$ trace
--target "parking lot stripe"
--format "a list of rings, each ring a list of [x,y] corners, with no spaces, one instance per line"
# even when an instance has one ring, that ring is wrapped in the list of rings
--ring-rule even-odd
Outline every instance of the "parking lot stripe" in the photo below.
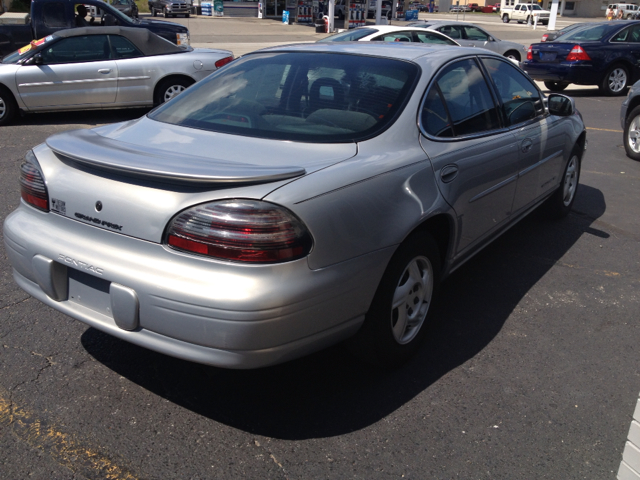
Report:
[[[82,476],[92,478],[103,478],[111,480],[133,480],[137,478],[125,469],[113,463],[109,458],[97,451],[83,446],[74,436],[60,431],[56,426],[37,418],[34,414],[12,402],[9,393],[0,385],[0,431],[10,430],[16,437],[50,456],[55,462]]]
[[[606,129],[590,127],[586,127],[586,130],[591,130],[609,132],[620,133],[624,133],[623,132],[622,130]]]

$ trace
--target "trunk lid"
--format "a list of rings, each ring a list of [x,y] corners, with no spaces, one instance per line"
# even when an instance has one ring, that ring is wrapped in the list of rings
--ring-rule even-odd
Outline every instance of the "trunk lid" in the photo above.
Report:
[[[176,213],[193,205],[222,198],[262,198],[278,187],[297,178],[354,156],[358,150],[356,144],[308,144],[260,139],[207,132],[157,122],[146,118],[135,121],[87,130],[73,131],[55,135],[34,150],[42,168],[49,193],[53,212],[96,227],[159,243],[166,225]]]

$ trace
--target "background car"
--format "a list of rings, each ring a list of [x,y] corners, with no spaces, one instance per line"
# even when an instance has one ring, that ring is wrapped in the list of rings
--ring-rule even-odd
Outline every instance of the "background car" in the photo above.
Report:
[[[225,50],[201,49],[177,46],[145,29],[122,27],[100,27],[96,26],[63,30],[26,46],[3,58],[0,68],[0,125],[8,124],[19,111],[27,112],[135,107],[150,107],[164,102],[233,59],[231,52]]]
[[[591,25],[588,23],[577,23],[564,27],[562,29],[555,31],[549,31],[544,34],[541,39],[541,42],[550,42],[555,40],[561,36],[573,31],[584,26]]]
[[[55,134],[26,154],[20,169],[21,203],[5,220],[3,236],[16,283],[36,299],[79,320],[126,341],[180,358],[229,368],[252,368],[283,362],[346,340],[357,355],[386,368],[409,360],[429,332],[440,281],[539,205],[552,218],[567,216],[575,200],[586,139],[585,127],[570,97],[552,93],[546,100],[538,88],[513,62],[486,50],[378,42],[302,44],[269,48],[243,56],[139,120]]]
[[[467,5],[452,5],[449,10],[451,12],[470,12],[472,11],[470,7]]]
[[[427,20],[425,21],[410,22],[407,26],[424,28],[441,33],[454,40],[463,46],[479,47],[488,49],[516,61],[520,61],[526,57],[526,50],[524,46],[518,43],[509,41],[501,40],[475,24],[469,23],[449,21],[437,21]]]
[[[109,0],[109,3],[117,9],[126,15],[133,18],[139,18],[139,11],[137,5],[134,0]]]
[[[354,41],[363,42],[375,41],[394,42],[405,42],[459,46],[459,43],[438,32],[430,31],[425,31],[424,29],[408,26],[373,25],[369,26],[361,27],[332,35],[318,41],[318,43]]]
[[[624,95],[628,86],[640,77],[640,68],[638,64],[638,51],[640,47],[640,21],[609,21],[595,23],[568,33],[553,42],[548,42],[533,44],[529,47],[523,67],[533,79],[542,81],[550,91],[563,91],[569,84],[588,85],[597,85],[605,95]]]

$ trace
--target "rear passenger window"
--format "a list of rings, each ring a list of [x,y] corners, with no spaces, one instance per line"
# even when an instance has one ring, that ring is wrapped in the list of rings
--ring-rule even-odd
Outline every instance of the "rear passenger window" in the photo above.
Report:
[[[127,39],[121,36],[117,35],[111,35],[109,36],[114,59],[121,59],[134,58],[143,56],[141,52]]]
[[[67,27],[65,16],[65,5],[62,3],[55,2],[57,3],[44,3],[43,6],[42,15],[44,23],[47,27],[53,27],[57,28],[62,27]]]
[[[424,102],[421,114],[421,124],[427,133],[436,137],[455,137],[482,133],[496,129],[500,127],[498,112],[486,81],[477,63],[472,59],[467,59],[450,65],[444,69],[437,79],[430,87]]]
[[[507,126],[515,125],[535,118],[539,115],[544,114],[544,106],[538,90],[532,82],[521,72],[514,67],[509,62],[493,58],[484,58],[483,61],[495,86],[502,104],[502,112]]]

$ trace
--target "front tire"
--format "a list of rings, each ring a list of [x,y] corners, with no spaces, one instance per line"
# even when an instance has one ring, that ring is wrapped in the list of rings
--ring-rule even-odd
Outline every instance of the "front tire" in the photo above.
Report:
[[[600,88],[605,95],[610,96],[616,96],[623,95],[626,91],[629,81],[629,74],[626,68],[620,65],[615,65],[608,70],[604,77]]]
[[[441,262],[437,244],[431,235],[416,233],[407,238],[393,256],[387,267],[376,292],[362,327],[348,344],[354,354],[369,363],[385,367],[396,367],[408,361],[417,351],[427,333],[430,314],[433,310],[431,305],[440,280]]]
[[[567,164],[564,171],[561,184],[558,188],[545,203],[545,209],[549,218],[554,219],[558,219],[566,217],[571,210],[574,203],[579,182],[581,166],[581,160],[577,145],[573,151]]]
[[[560,92],[564,90],[568,87],[569,83],[550,81],[545,81],[544,84],[547,89],[553,92]]]
[[[13,95],[9,90],[3,87],[0,87],[0,127],[8,124],[12,121],[16,114],[18,110],[17,104]]]
[[[624,145],[626,153],[628,157],[637,161],[640,161],[640,106],[637,106],[627,115],[624,132]]]
[[[157,17],[158,13],[156,9],[152,7],[151,9],[151,13],[153,17]]]

